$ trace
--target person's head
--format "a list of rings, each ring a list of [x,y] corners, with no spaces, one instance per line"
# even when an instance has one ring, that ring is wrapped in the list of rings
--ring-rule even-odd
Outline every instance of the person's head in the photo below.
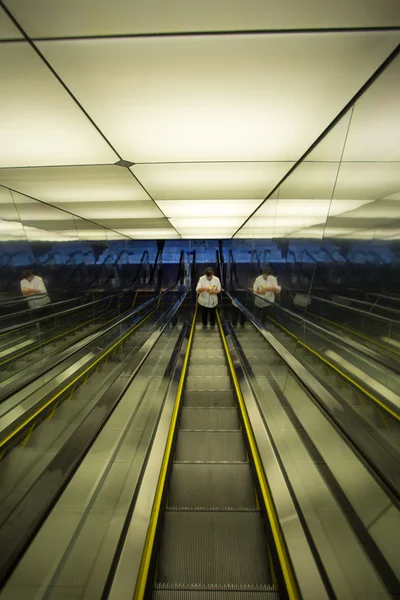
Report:
[[[267,268],[263,270],[262,273],[264,279],[267,280],[267,279],[269,275],[273,275],[273,272],[271,268]]]
[[[26,280],[31,281],[33,279],[33,275],[32,271],[28,270],[24,270],[22,273],[22,279],[28,279]]]
[[[206,267],[205,274],[206,276],[209,281],[211,280],[214,274],[213,268],[209,267],[207,269]]]

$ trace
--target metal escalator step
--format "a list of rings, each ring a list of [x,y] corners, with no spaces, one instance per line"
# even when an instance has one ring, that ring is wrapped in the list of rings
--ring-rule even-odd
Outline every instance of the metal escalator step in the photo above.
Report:
[[[232,390],[226,391],[206,391],[190,390],[186,389],[183,396],[182,405],[186,407],[224,407],[235,406],[235,397]]]
[[[211,407],[208,408],[204,407],[199,408],[187,407],[183,407],[180,418],[179,428],[182,430],[239,430],[240,424],[236,408],[232,407],[217,408]]]
[[[183,464],[175,463],[172,468],[168,498],[168,507],[218,507],[223,508],[227,507],[234,508],[256,508],[256,497],[253,485],[251,469],[249,464]]]
[[[208,377],[214,376],[212,377],[228,376],[228,367],[225,365],[215,365],[210,359],[208,365],[199,365],[197,360],[191,362],[189,366],[187,376],[189,377],[191,376]]]
[[[166,510],[160,551],[156,574],[156,583],[163,583],[195,584],[206,585],[235,585],[247,586],[268,585],[270,581],[268,551],[260,512],[236,512],[232,511],[210,512],[189,511],[185,512],[175,512]]]
[[[215,391],[228,391],[232,389],[231,381],[229,376],[220,376],[216,377],[202,376],[187,376],[185,384],[185,389],[189,391],[193,390],[202,391],[206,391],[210,392]]]
[[[169,586],[154,586],[152,594],[153,600],[279,600],[280,597],[278,592],[273,586],[260,586],[259,588],[246,586],[242,589],[238,586],[219,586],[216,589],[213,585],[210,589],[194,589],[187,586],[183,588],[180,586],[173,587]]]
[[[206,352],[201,355],[197,354],[196,356],[191,355],[191,364],[198,366],[207,366],[211,364],[211,362],[213,366],[226,366],[226,360],[225,355],[222,351],[220,354],[216,355],[215,354],[211,357]]]
[[[219,357],[217,358],[224,357],[225,359],[225,353],[223,347],[217,348],[210,346],[205,348],[197,347],[194,345],[190,353],[191,359],[196,359],[199,357],[204,358],[208,358],[209,362],[210,363],[214,357]]]
[[[193,462],[202,461],[207,462],[246,461],[246,452],[241,431],[225,432],[193,432],[179,431],[177,438],[175,457],[175,461]]]

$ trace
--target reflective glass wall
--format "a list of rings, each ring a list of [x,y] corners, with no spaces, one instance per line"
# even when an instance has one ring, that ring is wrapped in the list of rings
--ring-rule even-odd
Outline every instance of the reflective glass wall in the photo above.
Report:
[[[266,266],[272,267],[282,288],[275,301],[282,307],[324,324],[353,335],[351,330],[355,329],[358,337],[371,338],[382,346],[400,349],[400,252],[400,147],[398,133],[400,129],[400,58],[396,58],[312,151],[267,199],[234,237],[232,250],[238,277],[234,285],[240,294],[248,294],[248,306],[254,305],[251,289],[255,279]]]

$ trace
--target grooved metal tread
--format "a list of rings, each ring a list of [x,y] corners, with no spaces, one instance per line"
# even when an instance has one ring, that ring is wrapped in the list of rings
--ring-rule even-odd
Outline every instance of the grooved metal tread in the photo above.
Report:
[[[220,408],[211,407],[197,408],[183,406],[181,413],[179,427],[182,430],[240,430],[240,424],[238,414],[235,407],[218,407]]]
[[[156,586],[153,590],[152,597],[155,600],[254,600],[279,600],[280,596],[276,589],[270,586],[263,586],[258,589],[254,587],[246,586],[240,588],[237,586],[210,586],[210,588],[202,587],[203,588],[178,585],[174,587],[169,584],[164,586],[160,585]]]
[[[185,389],[182,401],[183,406],[190,407],[222,407],[235,406],[234,396],[232,390],[221,391],[197,390],[191,390]]]
[[[188,464],[174,463],[172,468],[168,498],[168,505],[175,508],[179,507],[238,508],[247,508],[252,509],[256,508],[256,498],[253,483],[251,469],[249,463],[227,464]]]
[[[175,461],[231,461],[233,460],[246,461],[246,454],[241,431],[207,432],[208,431],[192,432],[179,431],[177,438],[175,457]]]
[[[212,512],[190,511],[176,512],[166,510],[160,550],[156,573],[156,583],[178,582],[182,584],[209,586],[214,584],[218,586],[229,585],[269,585],[269,560],[261,513],[237,511],[227,512]]]

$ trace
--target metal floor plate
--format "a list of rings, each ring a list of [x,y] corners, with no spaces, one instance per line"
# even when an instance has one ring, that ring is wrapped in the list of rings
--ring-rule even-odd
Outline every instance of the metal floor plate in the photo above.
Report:
[[[256,508],[256,497],[253,485],[251,469],[249,464],[179,464],[175,463],[172,468],[168,498],[168,506],[173,507],[220,507],[245,508],[252,509]]]
[[[218,408],[212,407],[207,408],[203,407],[194,408],[192,407],[184,407],[181,412],[180,421],[179,426],[181,430],[240,430],[240,423],[236,407],[222,407]]]
[[[166,510],[161,545],[156,575],[156,583],[166,582],[184,584],[248,585],[253,586],[269,584],[269,560],[266,541],[260,512],[237,512],[233,511],[211,512],[176,512]]]
[[[246,461],[246,454],[241,432],[190,432],[180,431],[178,436],[175,455],[175,462],[186,461],[192,462],[203,461],[207,462]]]

